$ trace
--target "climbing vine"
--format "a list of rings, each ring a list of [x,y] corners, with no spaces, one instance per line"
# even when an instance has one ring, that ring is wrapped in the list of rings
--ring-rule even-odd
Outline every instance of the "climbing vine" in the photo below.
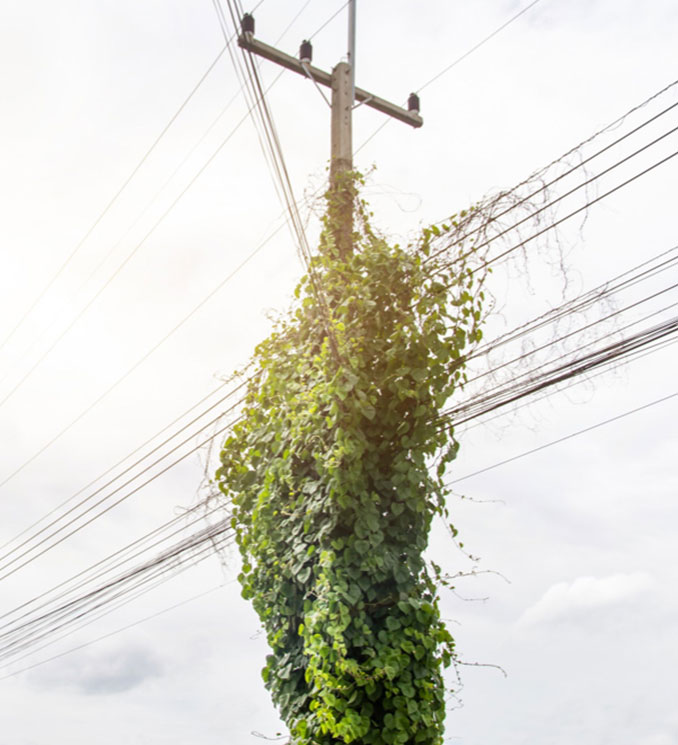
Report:
[[[440,617],[435,582],[423,559],[433,516],[445,515],[443,473],[459,447],[437,416],[464,379],[464,350],[480,339],[483,314],[482,272],[473,269],[474,252],[466,250],[453,265],[432,260],[431,242],[454,229],[453,224],[425,230],[417,245],[405,248],[390,245],[371,230],[364,205],[357,201],[352,253],[341,256],[335,247],[331,204],[317,255],[297,289],[295,306],[254,353],[257,374],[251,380],[241,418],[223,445],[216,480],[230,502],[243,565],[239,577],[244,598],[250,599],[264,626],[271,650],[262,676],[297,745],[441,743],[445,705],[442,669],[455,660],[454,641]]]

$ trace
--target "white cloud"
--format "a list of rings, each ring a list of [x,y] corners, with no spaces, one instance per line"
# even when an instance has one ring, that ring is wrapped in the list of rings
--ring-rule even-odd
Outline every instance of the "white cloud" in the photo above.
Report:
[[[667,733],[657,733],[643,738],[638,745],[676,745],[678,742],[675,737]]]
[[[162,672],[162,666],[157,657],[151,650],[138,646],[128,646],[103,653],[91,653],[87,655],[72,657],[58,667],[34,675],[32,679],[42,687],[74,689],[79,692],[89,695],[103,695],[127,691],[137,687],[148,679],[158,677]]]
[[[656,582],[651,576],[641,571],[627,574],[617,574],[602,578],[588,577],[580,577],[570,582],[560,582],[549,588],[536,603],[529,607],[519,619],[518,624],[524,626],[553,622],[576,620],[605,609],[630,603],[653,591]]]

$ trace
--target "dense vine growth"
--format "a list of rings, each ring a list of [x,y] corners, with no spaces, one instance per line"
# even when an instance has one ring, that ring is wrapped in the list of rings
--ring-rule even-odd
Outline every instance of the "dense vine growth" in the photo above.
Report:
[[[262,675],[297,745],[441,743],[445,708],[442,669],[455,659],[454,643],[439,614],[435,583],[423,559],[433,516],[445,512],[442,477],[446,466],[456,455],[457,444],[437,421],[440,410],[464,379],[464,349],[480,339],[483,297],[481,278],[470,267],[474,252],[454,264],[454,272],[431,259],[431,241],[454,228],[445,226],[424,231],[420,243],[407,249],[391,246],[369,229],[363,206],[359,206],[351,255],[341,257],[335,249],[330,217],[309,273],[296,290],[296,305],[254,353],[258,373],[251,381],[242,416],[223,446],[217,482],[231,504],[243,564],[240,578],[243,596],[251,600],[263,624],[271,651]]]

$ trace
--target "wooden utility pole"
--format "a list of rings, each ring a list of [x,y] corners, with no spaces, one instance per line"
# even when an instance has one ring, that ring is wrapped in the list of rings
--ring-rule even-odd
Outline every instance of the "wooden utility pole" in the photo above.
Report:
[[[303,76],[311,78],[314,83],[331,89],[331,131],[330,194],[335,244],[340,256],[347,256],[352,250],[353,217],[352,144],[352,112],[355,105],[364,104],[418,129],[424,123],[419,113],[419,100],[416,94],[409,95],[407,110],[355,86],[355,0],[349,0],[349,39],[348,62],[339,62],[330,74],[311,65],[312,51],[310,42],[305,41],[301,44],[299,60],[254,38],[254,18],[246,13],[241,20],[241,33],[237,42],[241,48],[278,64]]]
[[[340,257],[345,258],[352,250],[354,186],[352,179],[352,117],[353,101],[351,81],[351,66],[345,62],[339,62],[332,71],[331,80],[332,91],[331,102],[331,146],[329,212],[330,221],[333,226],[335,247]]]

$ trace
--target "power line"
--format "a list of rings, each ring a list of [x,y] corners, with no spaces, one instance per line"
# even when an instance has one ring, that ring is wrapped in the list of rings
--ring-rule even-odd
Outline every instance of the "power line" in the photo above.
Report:
[[[437,80],[484,45],[537,4],[541,0],[534,0],[530,4],[514,15],[448,65],[418,88],[419,93]],[[371,135],[366,138],[354,152],[354,156],[367,145],[388,123],[391,119],[385,119]]]
[[[529,236],[520,240],[494,257],[481,260],[477,267],[469,270],[473,274],[505,258],[516,250],[523,248],[527,244],[566,221],[586,210],[591,206],[611,195],[662,165],[675,158],[678,154],[677,150],[616,185],[597,197],[589,199],[581,206],[571,211],[564,216],[553,221]],[[449,268],[475,253],[476,247],[464,254],[451,260],[449,265],[441,266],[437,273],[441,273],[445,268]],[[495,240],[494,235],[481,244],[477,248],[485,247]]]
[[[41,660],[1,677],[0,681],[6,680],[73,653],[79,651],[92,645],[147,622],[188,604],[212,594],[225,586],[223,583],[204,592],[192,596],[178,603],[174,604],[152,614],[146,616],[134,622],[118,628],[106,634],[102,635],[57,654],[45,659]]]
[[[36,621],[30,622],[32,628],[36,628],[36,623],[44,624],[48,620],[57,617],[62,618],[57,614],[62,614],[70,611],[71,603],[69,602],[66,606],[62,606],[58,611],[54,611],[42,616]],[[20,642],[14,641],[7,652],[7,654],[13,653],[24,649],[26,644],[33,644],[36,637],[29,637],[29,641],[25,638],[21,637]],[[39,632],[38,639],[41,639],[53,632],[46,631],[42,626],[38,627]],[[64,625],[60,619],[58,629]],[[84,614],[79,612],[77,618],[79,619]],[[103,607],[100,602],[95,608]],[[93,593],[88,593],[86,597],[90,597]],[[628,340],[625,340],[625,343],[628,347]],[[116,595],[113,599],[116,599],[120,596]],[[112,586],[109,582],[106,587]],[[16,634],[16,629],[11,633]],[[98,593],[101,591],[95,591]]]
[[[634,182],[641,177],[648,174],[656,168],[666,163],[678,155],[678,150],[677,150],[639,172],[602,194],[586,202],[586,204],[573,211],[525,239],[513,247],[506,250],[490,260],[484,263],[485,266],[500,260],[514,250],[521,247],[526,243],[538,237],[544,233],[583,211],[594,204],[602,200],[628,185]]]
[[[101,480],[165,432],[222,389],[228,383],[225,381],[218,386],[149,438],[142,443],[121,459],[112,465],[102,473],[82,487],[70,497],[57,505],[37,521],[31,524],[0,546],[0,550],[2,550],[17,540],[67,504],[72,501],[85,491]],[[220,398],[220,403],[224,400]]]
[[[349,3],[349,0],[344,1],[336,12],[327,19],[320,27],[315,30],[312,34],[308,35],[307,39],[311,41],[323,30],[346,8]]]
[[[159,447],[158,445],[154,450],[156,450],[160,448],[164,444],[166,443],[162,443]],[[134,465],[129,468],[125,470],[127,471],[123,472],[124,473],[128,471],[135,465],[137,464],[132,464]],[[105,487],[102,487],[96,492],[101,491],[102,488],[105,488],[106,485],[103,486]],[[137,474],[134,478],[136,479],[141,474]],[[42,531],[39,531],[39,533],[41,532],[45,532],[43,531],[47,529],[45,528],[44,527]],[[70,510],[65,514],[67,514],[73,511],[74,510]],[[120,473],[119,475],[115,478],[119,478],[120,477]],[[123,486],[127,484],[128,482],[129,484],[129,481],[125,483]],[[65,516],[62,515],[60,519],[61,519]],[[101,499],[99,503],[96,504],[100,504],[102,500]],[[148,454],[145,456],[143,457],[148,457]],[[118,491],[120,487],[119,488],[115,490]],[[108,497],[105,498],[111,497],[110,496],[109,494]],[[163,457],[163,458],[167,456],[166,455],[164,456]],[[139,462],[138,460],[137,463]],[[157,460],[156,463],[158,462]],[[154,465],[156,464],[151,464]],[[144,469],[147,470],[149,469]],[[165,442],[167,442],[166,440]],[[110,481],[109,483],[111,483]],[[73,509],[75,509],[74,507]],[[49,527],[48,525],[47,527]],[[142,472],[143,474],[143,471]]]
[[[116,388],[158,349],[229,282],[245,265],[279,233],[283,226],[281,224],[251,251],[242,262],[214,287],[203,299],[132,366],[76,417],[30,457],[0,482],[0,489],[50,447],[84,417]]]
[[[147,570],[137,578],[120,584],[120,588],[107,589],[103,587],[99,597],[83,598],[83,603],[74,607],[71,613],[63,613],[52,619],[39,620],[25,629],[17,630],[0,650],[0,661],[7,660],[19,661],[65,638],[149,593],[179,574],[193,567],[212,556],[214,548],[220,550],[228,545],[230,539],[214,537],[210,537],[208,543],[190,553],[190,563],[181,557],[172,559],[181,563],[173,566]]]
[[[6,403],[9,399],[30,376],[94,303],[108,287],[137,252],[145,243],[150,236],[209,166],[233,136],[246,119],[250,112],[247,112],[214,151],[208,159],[174,200],[170,204],[144,236],[134,247],[103,285],[80,311],[58,338],[0,402],[0,407]],[[236,272],[266,243],[273,237],[274,233],[237,267]],[[174,333],[173,329],[168,335]],[[177,327],[183,324],[183,320]]]
[[[590,382],[595,378],[608,373],[610,371],[604,368],[593,373],[589,373],[584,380],[577,378],[572,378],[563,385],[561,385],[555,390],[544,389],[541,395],[527,398],[517,405],[512,407],[511,413],[531,405],[536,402],[551,398],[558,394],[583,382]],[[673,339],[660,344],[654,345],[648,349],[641,352],[635,352],[627,357],[625,361],[634,362],[654,354],[678,343],[678,339]],[[473,424],[464,427],[464,432],[477,427],[482,426],[497,419],[508,416],[509,412],[503,411],[499,409],[493,416],[489,417],[482,411],[478,412],[477,416],[471,418],[469,421],[473,421]]]
[[[288,214],[290,226],[304,264],[308,267],[310,260],[310,250],[290,179],[280,141],[258,72],[257,66],[250,54],[241,49],[245,67],[244,73],[235,56],[232,52],[231,57],[237,75],[242,82],[241,89],[252,103],[249,107],[264,156],[272,172],[273,181],[280,200]],[[219,0],[213,0],[214,5],[223,35],[227,36],[227,22]],[[238,16],[230,0],[227,1],[231,18],[236,34],[238,26]],[[255,114],[259,116],[260,128],[258,127]]]
[[[582,312],[595,303],[599,304],[616,294],[635,286],[675,267],[678,257],[665,258],[678,250],[677,245],[604,283],[557,307],[478,347],[470,354],[464,357],[466,364],[475,359],[487,356],[500,347],[515,342],[524,337],[558,322],[569,315]],[[635,326],[676,307],[678,303],[673,302],[644,316],[620,328],[615,328],[615,333],[619,334]],[[582,350],[597,341],[595,340],[579,346],[573,351],[567,352],[554,359],[550,359],[550,364]],[[635,352],[627,358],[639,359],[664,347],[666,345],[655,345],[651,351],[641,354]],[[607,316],[607,320],[630,310],[649,298],[640,301]],[[544,348],[554,347],[564,338],[553,339]],[[495,374],[503,365],[488,368],[486,374]],[[582,332],[593,325],[588,323],[585,327],[577,329],[573,334]],[[526,376],[534,374],[541,366],[522,374]],[[508,370],[512,381],[516,381],[516,374]],[[514,363],[522,361],[526,355],[513,359]],[[482,409],[476,416],[470,418],[485,417]],[[539,398],[549,398],[554,392],[549,392]],[[564,387],[569,387],[579,381],[575,380],[570,382]],[[493,391],[484,390],[481,397]],[[502,412],[491,419],[506,415]],[[513,409],[528,405],[529,401]],[[596,375],[602,374],[606,370],[601,370]],[[588,375],[586,380],[590,380],[592,376]],[[562,386],[557,391],[564,390]]]
[[[638,351],[648,346],[657,347],[664,338],[674,334],[678,330],[676,317],[656,326],[588,353],[584,357],[568,359],[557,367],[548,367],[553,363],[542,363],[536,367],[522,374],[513,376],[509,382],[497,385],[489,390],[480,393],[456,407],[443,413],[443,418],[457,425],[463,423],[549,387],[571,379],[600,366],[606,366],[635,356]],[[572,354],[592,345],[588,343],[575,350]],[[569,355],[561,355],[560,360]]]
[[[44,451],[83,417],[94,406],[106,396],[134,370],[144,361],[179,328],[223,286],[233,275],[237,271],[242,267],[245,262],[235,269],[235,271],[224,280],[200,303],[178,324],[157,344],[129,370],[110,387],[94,402],[54,438],[51,440],[5,479],[3,482],[0,482],[0,486],[4,485]],[[571,213],[562,220],[566,219],[574,214]],[[539,234],[543,233],[548,227],[539,232]],[[612,192],[607,192],[601,198]],[[532,236],[526,240],[531,240],[534,236]],[[261,243],[259,249],[264,245]],[[524,241],[518,245],[523,245]],[[253,255],[251,254],[246,261]]]
[[[47,620],[57,618],[59,623],[58,629],[63,626],[63,622],[60,620],[64,613],[70,613],[73,606],[73,601],[58,609],[50,612],[29,623],[30,628],[36,628],[36,623],[39,632],[38,639],[44,638],[47,633],[41,625]],[[89,593],[83,597],[86,601],[95,596],[99,597],[102,593],[107,592],[109,588],[117,586],[118,580],[107,583],[104,587]],[[13,649],[15,652],[19,643],[18,649],[24,649],[27,642],[25,638],[21,637],[19,642],[13,642],[5,653],[11,653]],[[136,569],[134,572],[124,574],[125,579],[135,575],[139,572]],[[145,569],[150,566],[155,566],[156,562],[151,563],[147,562],[143,565]],[[624,340],[624,347],[629,348],[629,340]],[[195,546],[195,542],[190,539],[188,539],[191,546]],[[83,612],[79,611],[76,618],[82,617]],[[27,624],[22,624],[18,630],[24,629]],[[96,608],[101,607],[101,603],[94,607]],[[12,634],[16,634],[18,629],[15,629]],[[76,602],[81,603],[83,599],[81,599]]]
[[[627,337],[611,346],[596,350],[586,357],[574,358],[588,347],[601,342],[597,339],[581,344],[574,350],[564,352],[557,357],[519,374],[512,370],[517,364],[536,353],[555,348],[569,338],[589,331],[597,325],[622,315],[675,289],[678,285],[673,284],[644,296],[640,299],[537,347],[531,347],[522,354],[498,365],[488,365],[487,370],[464,382],[464,387],[505,367],[510,377],[507,383],[498,383],[492,388],[483,390],[442,413],[442,418],[457,426],[558,383],[568,380],[567,372],[571,367],[572,377],[592,369],[588,362],[593,361],[593,366],[604,365],[621,358],[637,358],[643,346],[650,345],[656,349],[663,347],[662,337],[675,333],[675,318]],[[677,257],[673,255],[678,247],[673,247],[589,291],[479,347],[463,358],[465,363],[490,354],[497,348],[540,330],[550,324],[554,325],[567,316],[584,311],[587,307],[605,300],[675,267]],[[620,334],[676,307],[675,300],[616,330],[615,334]],[[560,366],[554,367],[560,360],[566,360]]]
[[[57,630],[73,622],[68,620],[68,617],[71,613],[75,604],[78,608],[76,616],[76,621],[93,611],[81,610],[81,602],[88,601],[94,597],[103,598],[110,589],[115,587],[119,584],[119,580],[108,582],[105,586],[94,591],[89,592],[76,601],[72,601],[31,621],[26,624],[22,624],[11,632],[13,641],[11,641],[9,647],[5,647],[3,654],[14,654],[25,649],[27,644],[32,645],[38,640],[42,639],[54,632],[49,628],[45,629],[44,624],[53,620],[58,623]],[[123,576],[126,581],[131,577],[137,577],[140,571],[146,571],[149,567],[153,567],[157,566],[157,562],[146,562],[143,566],[143,570],[139,569],[132,572],[128,572]],[[25,633],[26,628],[37,630],[30,636],[19,636],[18,641],[15,635],[19,632]],[[193,548],[196,544],[195,539],[187,539],[182,545],[189,545]],[[94,611],[104,606],[104,600],[98,601],[94,607]],[[660,402],[657,401],[640,408],[645,408]],[[144,584],[157,575],[150,575],[150,579],[144,580]],[[117,600],[120,596],[119,594],[113,596],[112,600]],[[624,345],[628,348],[628,340],[625,340]],[[624,416],[634,412],[635,410],[628,412],[622,416]],[[588,431],[592,427],[581,431]],[[107,604],[111,600],[105,600]],[[133,585],[134,588],[139,585]],[[169,552],[165,552],[165,556]]]
[[[604,297],[611,292],[617,292],[621,289],[629,286],[637,281],[639,277],[641,277],[644,275],[648,276],[652,276],[652,272],[656,271],[657,267],[651,267],[649,270],[645,267],[653,262],[656,264],[658,260],[665,256],[669,252],[664,252],[654,259],[641,263],[637,269],[645,269],[641,272],[636,272],[635,276],[631,271],[625,272],[617,276],[614,281],[612,280],[605,285],[609,285],[608,292],[604,294],[591,291],[584,293],[581,297],[586,297],[584,296],[592,297],[597,300],[600,300]],[[496,346],[496,342],[494,342],[489,345],[486,345],[486,349],[482,350],[483,355],[484,354],[492,350]],[[569,301],[560,306],[567,311],[567,309],[571,308],[574,301]],[[639,303],[634,303],[633,305],[616,312],[614,315],[617,313],[622,312],[628,311],[629,307],[634,307]],[[661,264],[659,264],[659,268],[663,270],[667,270],[666,262],[663,262],[664,266]],[[557,342],[561,342],[563,339],[563,337],[555,340],[550,344],[554,346]],[[477,357],[482,352],[478,351],[472,355],[469,359],[473,357]],[[490,372],[493,372],[510,363],[506,363],[498,368],[491,369]],[[583,329],[577,329],[575,333],[579,333],[589,327],[588,326]],[[619,278],[623,278],[624,277],[628,278],[623,282],[618,282]],[[462,405],[461,409],[466,409],[469,405]],[[602,319],[600,320],[607,320],[609,316]],[[580,346],[578,349],[578,351],[584,348]],[[512,360],[511,364],[515,362],[517,360]],[[525,374],[533,374],[533,370],[531,372]],[[505,342],[502,338],[501,343]],[[578,297],[575,301],[579,301]],[[456,412],[460,411],[457,408]],[[561,313],[557,315],[562,315],[562,311]],[[599,320],[594,323],[600,322]],[[633,323],[639,323],[637,321]]]
[[[252,118],[264,156],[269,166],[278,196],[289,216],[289,224],[298,249],[299,255],[309,276],[311,288],[323,311],[323,322],[330,342],[334,343],[334,329],[329,320],[330,314],[326,297],[314,266],[304,226],[299,211],[278,133],[266,97],[260,78],[257,64],[250,51],[241,50],[245,65],[245,74],[239,64],[235,55],[231,53],[231,58],[237,75],[246,81],[241,88],[247,97],[254,101],[254,105],[249,105],[250,111],[257,112],[260,122],[260,129],[253,112]],[[225,37],[227,24],[220,0],[212,0],[223,32]],[[238,27],[238,10],[234,8],[233,3],[228,0],[228,6],[234,28]]]
[[[44,614],[33,618],[0,635],[0,660],[12,658],[24,653],[20,659],[53,644],[83,627],[115,611],[152,591],[189,567],[183,564],[177,572],[172,572],[172,566],[168,569],[154,569],[134,577],[126,582],[118,581],[92,591]],[[203,546],[200,550],[191,554],[194,565],[205,559],[210,546]],[[35,645],[46,639],[50,641],[35,649]],[[68,630],[55,638],[54,634]]]
[[[21,646],[15,646],[13,650],[7,653],[6,658],[11,659],[11,663],[15,664],[45,649],[70,636],[83,628],[92,624],[146,595],[180,574],[205,560],[209,555],[209,551],[201,551],[199,555],[192,556],[192,563],[188,565],[181,565],[172,572],[161,573],[147,581],[138,583],[138,587],[130,587],[116,597],[102,603],[59,627],[53,627],[38,637],[37,634],[26,638]],[[61,635],[54,636],[63,628]],[[48,640],[44,643],[39,643],[44,639]]]
[[[484,402],[503,392],[507,383],[499,383],[492,388],[483,390],[476,395],[452,409],[443,412],[443,417],[462,414],[468,417],[460,422],[455,419],[455,425],[475,418],[484,414]],[[517,389],[516,383],[524,378],[528,379],[525,384],[530,384],[534,376],[546,367],[580,352],[594,344],[599,343],[599,338],[579,345],[576,349],[565,352],[555,358],[541,363],[527,371],[519,374],[509,372],[510,376],[510,385]],[[649,320],[678,306],[678,300],[627,324],[620,329],[616,329],[614,333],[619,334]],[[495,367],[491,367],[484,373],[468,380],[465,385],[497,371],[506,365],[502,364]],[[527,357],[529,353],[513,359],[512,364]],[[544,347],[555,346],[562,339],[556,339]],[[626,357],[636,356],[637,351],[634,347]],[[475,411],[474,407],[480,407],[479,411]],[[493,348],[488,348],[487,353],[491,352]],[[471,416],[468,412],[475,412]],[[655,340],[650,339],[648,343]]]
[[[74,598],[67,598],[76,588],[74,588],[20,616],[13,621],[2,625],[7,630],[0,634],[0,639],[8,639],[25,629],[43,625],[45,619],[57,619],[67,614],[71,614],[91,601],[138,580],[146,583],[151,570],[155,571],[169,565],[176,559],[202,546],[214,538],[227,534],[233,536],[233,531],[230,525],[230,518],[225,518],[198,530],[183,538],[158,554],[106,580],[101,584],[87,590]],[[62,598],[66,598],[61,604],[49,610],[43,609]],[[25,603],[4,615],[15,615],[19,609],[29,604]],[[89,582],[75,586],[80,588],[90,583],[91,577]],[[108,572],[120,565],[109,567]],[[53,592],[48,590],[43,596]]]
[[[615,189],[618,188],[620,187],[615,187]],[[649,170],[651,169],[647,169],[645,170]],[[509,364],[511,363],[507,363],[505,364]],[[625,182],[628,183],[628,182],[629,181]],[[638,176],[634,177],[635,178]],[[603,196],[605,196],[604,194]]]
[[[559,438],[524,452],[488,466],[448,482],[446,485],[450,486],[522,458],[585,433],[592,431],[598,428],[622,419],[633,414],[664,402],[678,396],[678,391],[640,406],[585,428],[581,429]]]
[[[90,518],[46,547],[11,570],[0,576],[0,581],[5,579],[66,540],[114,508],[138,492],[150,483],[193,454],[231,427],[234,423],[229,423],[202,441],[196,446],[176,459],[152,476],[117,499],[112,503]],[[26,556],[30,552],[24,552],[0,568],[1,572]],[[152,465],[158,463],[186,442],[184,441]],[[106,500],[101,500],[85,511],[90,512],[93,508],[101,505]],[[30,550],[32,552],[39,546],[44,544],[47,539],[43,539]],[[115,491],[108,495],[106,499],[119,491],[122,487],[118,487]],[[124,483],[123,487],[134,481],[136,477]],[[47,538],[55,537],[63,528]],[[148,470],[150,466],[143,470]]]
[[[592,305],[613,294],[634,286],[640,282],[654,277],[659,273],[673,268],[678,261],[677,255],[667,259],[666,257],[678,251],[678,244],[657,255],[583,293],[577,297],[562,304],[526,322],[485,344],[480,345],[477,349],[465,358],[467,362],[489,351],[505,344],[510,343],[525,335],[557,321],[564,316],[582,312]],[[662,260],[654,266],[649,265]]]
[[[21,542],[10,551],[0,556],[0,571],[34,549],[27,549],[12,561],[2,566],[1,562],[22,548],[78,510],[107,488],[113,484],[194,424],[207,413],[230,398],[249,381],[244,381],[225,396],[136,461],[131,465],[46,525]],[[243,402],[241,398],[198,429],[192,432],[184,439],[133,476],[97,501],[94,505],[85,510],[80,512],[61,528],[50,535],[48,539],[75,522],[81,517],[100,505],[171,455],[199,434],[213,425],[226,415],[238,407]]]
[[[649,169],[648,169],[646,170],[651,170]],[[629,183],[627,182],[626,182],[624,183]],[[618,187],[617,187],[615,188],[620,188]],[[671,155],[670,157],[672,157]],[[605,196],[604,194],[603,196]],[[637,177],[637,176],[636,175],[636,177]],[[608,191],[608,193],[609,193],[609,192]]]
[[[521,11],[524,12],[526,11]],[[527,10],[526,8],[525,10]]]
[[[569,366],[574,366],[574,372],[551,380],[552,371],[547,366],[581,351],[597,342],[591,341],[583,344],[573,351],[562,354],[554,360],[541,363],[537,366],[519,375],[512,376],[510,382],[499,384],[474,396],[450,410],[443,412],[443,418],[452,420],[453,427],[483,416],[488,412],[497,409],[545,389],[552,385],[559,384],[584,373],[588,374],[592,369],[601,365],[606,366],[613,362],[619,364],[618,359],[632,360],[640,357],[639,350],[649,345],[651,350],[658,350],[666,346],[666,342],[658,343],[654,337],[628,350],[624,350],[608,359],[604,357],[582,370],[577,369],[576,364],[579,360],[569,360],[557,370],[567,370]],[[676,307],[678,303],[674,303],[624,327],[625,330],[660,313]],[[670,328],[660,335],[659,339],[674,333],[676,329]],[[560,392],[560,386],[555,392]]]
[[[147,150],[132,171],[112,197],[69,255],[7,335],[0,344],[0,351],[5,346],[61,275],[83,245],[112,207],[122,193],[142,167],[170,128],[180,115],[220,60],[226,50],[227,44],[220,51],[194,86],[191,91]]]
[[[465,382],[470,383],[476,381],[503,368],[521,361],[547,348],[554,346],[558,343],[590,329],[599,324],[603,323],[628,311],[636,308],[645,303],[655,299],[666,293],[678,288],[678,282],[652,294],[644,297],[620,309],[615,310],[610,313],[583,326],[545,343],[540,346],[535,347],[519,355],[469,379]],[[662,311],[656,311],[645,317],[647,318],[651,317]],[[636,321],[629,325],[637,324],[640,321]],[[674,304],[667,307],[672,308]]]
[[[163,213],[141,240],[132,250],[105,283],[76,316],[65,330],[9,392],[0,402],[0,407],[9,399],[51,352],[115,278],[132,257],[146,241],[174,207],[208,167],[217,155],[238,130],[251,112],[247,111],[189,182],[186,186]],[[229,53],[235,34],[229,37],[225,35],[225,46],[222,52],[228,49]],[[278,78],[269,85],[268,90],[274,85]],[[255,9],[261,5],[264,0],[260,0]]]
[[[493,220],[498,220],[508,212],[533,198],[565,178],[624,141],[671,111],[678,106],[678,102],[670,105],[613,141],[544,184],[495,216]],[[558,159],[541,169],[536,173],[543,173],[570,155],[574,151],[570,150]],[[509,190],[513,192],[536,178],[536,174]],[[581,147],[599,134],[599,133],[578,144],[577,149]],[[459,240],[465,240],[479,230],[476,229],[465,235]],[[635,107],[623,116],[627,116],[639,107]],[[647,101],[653,100],[657,93],[641,105],[646,105]],[[676,130],[672,130],[668,134]]]
[[[458,425],[512,403],[516,401],[586,373],[596,368],[613,364],[624,358],[628,358],[645,348],[662,344],[664,340],[678,332],[678,316],[663,322],[605,346],[600,347],[585,355],[571,359],[558,366],[548,368],[544,365],[512,378],[509,383],[499,385],[487,392],[483,392],[443,413],[439,421],[449,427]]]
[[[150,550],[156,548],[219,511],[221,507],[207,509],[208,498],[188,510],[183,514],[177,515],[149,532],[63,580],[0,615],[0,629],[4,629],[36,612],[70,596],[113,571],[121,568],[134,559],[138,559]],[[185,521],[195,513],[200,513],[196,519]],[[11,621],[3,620],[12,617],[16,617]]]
[[[581,189],[586,187],[656,144],[678,131],[678,126],[675,126],[633,152],[617,161],[597,174],[581,182],[564,193],[553,199],[508,227],[502,230],[484,242],[474,246],[473,250],[476,251],[486,246],[491,242],[498,239],[517,227],[552,207]],[[545,193],[548,188],[564,177],[607,150],[611,145],[594,154],[591,158],[570,169],[564,174],[544,185],[492,217],[492,222],[496,222],[500,218],[540,193]],[[483,226],[479,226],[459,238],[455,238],[455,242],[460,243],[481,230]],[[447,249],[444,248],[428,257],[427,261],[433,260]],[[620,142],[631,134],[629,133],[622,138],[620,138],[615,142]],[[662,114],[678,105],[677,103],[667,109]],[[641,126],[646,126],[651,120]]]
[[[85,416],[95,406],[107,396],[177,331],[268,243],[281,230],[281,225],[266,238],[222,281],[153,347],[73,420],[55,436],[3,480],[0,483],[1,488],[59,439]],[[28,378],[91,306],[135,253],[204,171],[244,122],[257,104],[256,100],[244,115],[194,176],[188,184],[136,246],[114,273],[72,321],[64,331],[20,380],[4,399],[0,400],[1,407]],[[224,50],[230,47],[234,34],[229,37],[225,34],[226,44]],[[269,85],[267,90],[273,86],[280,76]]]
[[[672,81],[665,86],[606,125],[567,151],[547,165],[538,170],[537,172],[517,186],[523,186],[537,174],[544,173],[553,166],[563,161],[571,155],[580,150],[586,145],[593,141],[602,135],[613,130],[624,122],[628,117],[647,106],[654,101],[670,91],[678,85],[678,79]],[[662,115],[667,111],[673,108],[673,105],[648,121],[650,122]],[[612,145],[618,144],[615,141]],[[637,131],[633,130],[631,134]]]
[[[167,569],[173,566],[175,572],[187,568],[184,557],[192,556],[197,560],[202,560],[212,554],[212,544],[215,540],[222,543],[234,534],[228,520],[222,520],[189,536],[152,559],[137,566],[72,600],[52,610],[15,625],[13,629],[1,634],[0,659],[12,656],[59,630],[69,627],[86,617],[118,601],[126,595],[160,578],[163,582],[170,578]]]
[[[464,53],[423,84],[417,92],[422,91],[460,63],[484,45],[534,7],[541,0],[534,0],[531,3],[511,17],[505,22]]]

